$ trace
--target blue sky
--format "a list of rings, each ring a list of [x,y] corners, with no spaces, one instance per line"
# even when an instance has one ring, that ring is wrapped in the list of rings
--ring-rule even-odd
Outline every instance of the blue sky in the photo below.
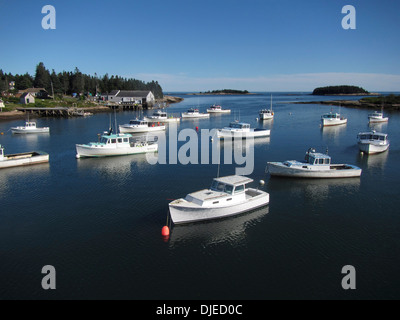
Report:
[[[360,85],[371,91],[400,91],[400,43],[399,39],[400,23],[400,2],[391,0],[303,0],[204,0],[200,1],[184,0],[112,0],[67,0],[0,0],[0,33],[1,37],[0,66],[5,72],[34,74],[36,66],[41,60],[48,69],[72,71],[77,67],[84,73],[102,75],[106,73],[136,78],[147,81],[158,80],[165,91],[199,91],[229,88],[256,91],[312,91],[316,86],[342,84]],[[56,12],[56,30],[43,30],[41,24],[43,16],[41,12],[43,5],[54,5]],[[341,23],[343,16],[342,7],[350,4],[356,8],[356,30],[343,30]]]

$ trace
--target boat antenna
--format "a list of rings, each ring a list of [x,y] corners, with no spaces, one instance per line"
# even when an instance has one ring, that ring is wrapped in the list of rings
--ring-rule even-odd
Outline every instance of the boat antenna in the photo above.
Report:
[[[220,172],[220,162],[219,160],[217,174],[217,178],[219,178]]]
[[[329,150],[327,145],[326,150],[326,155],[330,154],[329,153]]]

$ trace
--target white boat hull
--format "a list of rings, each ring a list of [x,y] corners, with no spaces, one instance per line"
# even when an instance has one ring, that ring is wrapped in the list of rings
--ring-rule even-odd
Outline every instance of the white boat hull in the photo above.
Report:
[[[325,126],[334,126],[347,124],[347,119],[322,119],[322,125]]]
[[[316,179],[321,178],[342,178],[361,177],[362,170],[356,166],[344,164],[331,164],[328,170],[312,170],[305,162],[304,168],[300,167],[289,167],[285,165],[281,162],[268,162],[267,169],[271,176],[276,176],[294,178],[312,178]]]
[[[49,161],[49,156],[47,153],[37,152],[27,152],[29,153],[24,153],[18,154],[8,155],[4,157],[4,160],[0,161],[0,169],[5,168],[16,167],[21,166],[36,165],[34,164],[48,163]]]
[[[244,139],[254,137],[252,138],[265,137],[271,136],[270,135],[271,130],[263,129],[255,129],[250,131],[244,132],[240,131],[228,130],[221,129],[223,130],[218,130],[217,135],[218,139],[225,138],[240,138]]]
[[[182,115],[182,119],[188,119],[209,118],[210,116],[210,114],[206,113],[208,114],[194,114],[196,115],[187,114],[183,113]]]
[[[250,188],[246,190],[246,201],[241,203],[236,203],[230,206],[218,207],[185,206],[185,200],[183,199],[170,203],[169,207],[171,218],[174,224],[181,224],[197,222],[215,219],[219,219],[240,214],[246,212],[251,211],[269,204],[269,194],[263,191]]]
[[[145,133],[152,132],[163,131],[167,128],[164,126],[153,126],[155,127],[150,126],[136,127],[123,126],[119,126],[119,131],[122,133]]]
[[[260,120],[272,120],[274,117],[274,115],[262,114],[260,114]]]
[[[76,147],[77,154],[76,156],[77,158],[88,157],[97,157],[118,156],[125,155],[140,154],[154,152],[158,152],[158,144],[151,144],[146,146],[138,147],[125,147],[97,145],[96,146],[82,145],[77,144]]]
[[[362,152],[368,154],[372,154],[381,153],[387,151],[390,145],[391,144],[383,144],[369,143],[365,143],[359,142],[358,145],[361,153]]]
[[[149,122],[163,123],[180,122],[181,119],[179,118],[158,118],[148,117],[144,117],[145,120]]]
[[[207,112],[210,113],[218,114],[219,113],[231,113],[231,110],[219,110],[207,109]]]
[[[372,117],[369,118],[369,123],[381,123],[388,122],[389,118],[387,117],[383,118],[377,117],[378,118]]]
[[[44,133],[48,133],[50,132],[49,128],[45,127],[43,128],[29,129],[14,127],[16,128],[11,128],[12,133],[15,134],[31,134]]]

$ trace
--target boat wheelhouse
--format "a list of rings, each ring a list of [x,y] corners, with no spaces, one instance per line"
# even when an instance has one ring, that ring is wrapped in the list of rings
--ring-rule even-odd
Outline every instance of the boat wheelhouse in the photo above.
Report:
[[[270,136],[270,130],[259,128],[251,129],[250,124],[236,121],[235,122],[231,122],[228,127],[226,127],[217,131],[217,138],[232,137],[242,138],[255,137],[265,137]]]
[[[379,133],[375,131],[369,132],[362,132],[357,135],[358,143],[359,148],[362,153],[370,154],[374,154],[384,152],[389,149],[390,143],[388,139],[388,135],[384,133]]]
[[[254,180],[243,176],[236,175],[224,177],[214,179],[210,188],[192,193],[183,198],[173,201],[169,205],[170,213],[172,220],[175,224],[179,224],[195,222],[228,217],[259,208],[268,205],[269,201],[269,194],[262,190],[247,188],[247,185]]]
[[[121,133],[119,134],[105,134],[101,136],[99,142],[91,142],[87,144],[77,144],[76,147],[77,153],[76,158],[88,157],[100,157],[113,156],[126,155],[139,154],[158,151],[158,144],[154,141],[144,141],[140,138],[134,138],[131,134]]]
[[[274,113],[272,109],[272,94],[271,96],[271,108],[269,109],[263,109],[259,111],[259,114],[260,120],[272,120],[274,117]]]
[[[324,114],[321,118],[322,126],[329,126],[342,125],[347,123],[347,118],[343,117],[338,113],[334,113],[330,112],[332,113]]]
[[[165,126],[154,122],[150,123],[146,120],[144,119],[138,120],[140,119],[136,119],[134,120],[130,120],[129,124],[120,125],[118,130],[122,133],[142,133],[158,131],[162,131],[166,129],[166,127]]]
[[[282,162],[268,162],[267,165],[266,172],[269,172],[271,176],[276,176],[298,178],[342,178],[359,177],[363,173],[361,169],[353,165],[345,164],[332,164],[330,155],[318,153],[312,147],[306,152],[305,161],[290,160]]]

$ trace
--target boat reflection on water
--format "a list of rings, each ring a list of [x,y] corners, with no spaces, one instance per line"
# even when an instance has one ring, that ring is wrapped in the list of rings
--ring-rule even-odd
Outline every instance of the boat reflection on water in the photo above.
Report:
[[[382,153],[369,155],[362,153],[358,153],[357,158],[357,165],[364,168],[366,167],[369,169],[377,169],[384,168],[387,161],[390,150],[387,151]]]
[[[347,126],[322,126],[321,129],[321,133],[324,139],[328,139],[334,141],[335,141],[340,135],[345,133],[347,129]]]
[[[184,225],[177,225],[173,227],[169,241],[169,245],[173,247],[188,242],[192,241],[195,239],[200,240],[205,245],[211,245],[225,242],[234,243],[242,241],[246,236],[246,229],[250,228],[260,222],[269,212],[269,206],[267,206],[262,208],[236,216],[223,219],[199,223]]]
[[[147,167],[151,167],[152,165],[148,163],[146,154],[139,154],[135,155],[128,155],[111,157],[91,158],[77,159],[77,166],[79,171],[92,170],[99,171],[105,174],[113,177],[122,178],[131,173],[133,167],[136,167],[135,170],[145,171]],[[153,157],[157,157],[156,153]]]
[[[287,198],[291,193],[301,199],[304,199],[316,204],[322,204],[329,200],[329,197],[335,194],[339,189],[341,193],[345,191],[348,194],[357,194],[359,191],[361,181],[359,177],[354,178],[338,179],[291,179],[287,178],[281,179],[269,179],[268,184],[268,189],[277,191],[278,192],[284,192]]]
[[[368,128],[369,128],[378,132],[387,132],[388,122],[384,122],[382,123],[368,123]]]

